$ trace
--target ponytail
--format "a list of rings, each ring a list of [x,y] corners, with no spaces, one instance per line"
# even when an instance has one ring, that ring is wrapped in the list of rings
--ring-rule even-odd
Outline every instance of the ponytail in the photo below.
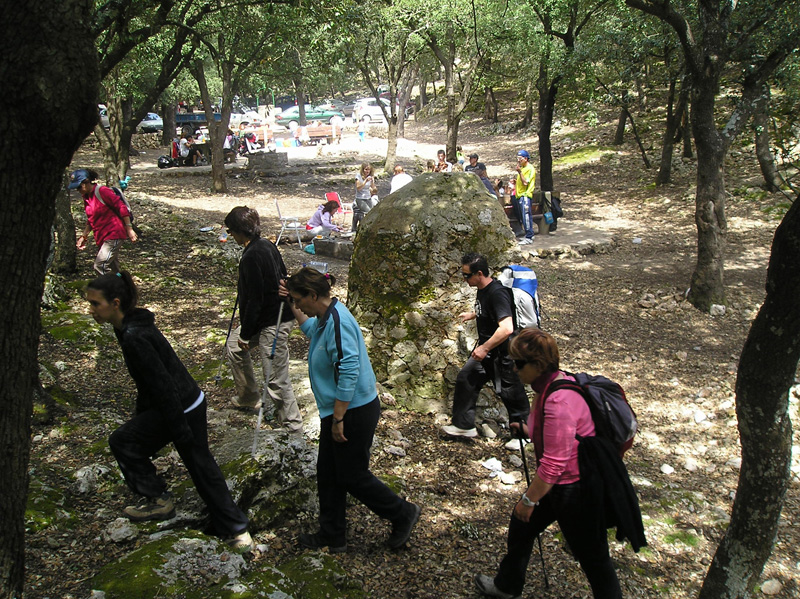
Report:
[[[101,292],[106,301],[110,302],[118,298],[120,301],[120,309],[125,315],[135,307],[138,299],[138,291],[134,282],[129,272],[125,271],[115,273],[110,273],[99,276],[89,283],[87,287]]]

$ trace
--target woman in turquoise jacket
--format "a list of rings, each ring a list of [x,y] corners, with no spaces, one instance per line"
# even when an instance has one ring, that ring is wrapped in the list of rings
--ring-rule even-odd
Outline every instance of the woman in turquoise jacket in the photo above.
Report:
[[[359,325],[344,305],[330,295],[331,286],[336,282],[334,276],[306,267],[289,278],[282,290],[287,295],[294,314],[304,334],[310,338],[308,360],[310,381],[321,419],[321,425],[317,465],[317,482],[320,507],[318,532],[300,534],[299,541],[302,546],[314,549],[328,547],[330,552],[346,552],[346,497],[348,492],[379,516],[392,522],[392,531],[386,543],[395,550],[407,542],[420,515],[420,507],[399,497],[369,471],[370,448],[380,414],[380,405],[376,389],[376,381]]]

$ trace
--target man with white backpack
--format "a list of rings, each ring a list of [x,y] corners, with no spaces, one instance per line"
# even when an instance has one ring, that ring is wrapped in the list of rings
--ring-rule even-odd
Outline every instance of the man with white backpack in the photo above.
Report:
[[[480,391],[487,382],[492,381],[494,389],[507,409],[510,422],[527,421],[530,406],[527,394],[514,368],[514,362],[508,355],[509,339],[515,330],[516,316],[513,296],[503,284],[491,277],[487,260],[482,254],[469,253],[462,257],[461,273],[468,285],[477,289],[477,294],[474,311],[460,314],[459,318],[463,322],[476,319],[478,334],[478,342],[466,363],[457,376],[453,402],[452,424],[441,427],[442,434],[452,438],[463,437],[472,438],[478,435],[475,425],[475,409]]]

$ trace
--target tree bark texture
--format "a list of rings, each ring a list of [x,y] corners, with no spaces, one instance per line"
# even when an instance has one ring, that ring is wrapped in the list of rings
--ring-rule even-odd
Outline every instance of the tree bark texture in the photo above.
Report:
[[[529,127],[533,121],[533,93],[534,87],[533,83],[530,79],[526,84],[525,101],[525,108],[522,126],[525,128]]]
[[[205,74],[203,61],[198,60],[189,68],[198,84],[208,125],[211,149],[211,155],[212,193],[227,193],[227,178],[224,166],[224,153],[223,149],[224,141],[229,126],[233,100],[232,85],[232,75],[229,63],[220,60],[218,67],[223,84],[221,114],[220,120],[216,121]]]
[[[104,161],[104,168],[105,180],[108,185],[118,186],[120,180],[124,179],[130,166],[130,150],[133,132],[133,128],[126,122],[130,117],[126,118],[125,112],[130,113],[130,108],[123,105],[123,101],[110,96],[107,100],[107,108],[110,128],[106,131],[99,122],[95,128],[95,134],[100,144]]]
[[[176,114],[175,102],[169,101],[161,104],[161,111],[163,123],[163,128],[162,132],[161,145],[166,147],[170,150],[167,155],[171,155],[171,142],[175,136],[176,128],[176,123],[175,112]]]
[[[656,180],[656,186],[667,185],[671,179],[671,169],[674,150],[674,138],[679,125],[680,113],[680,106],[676,107],[676,78],[674,76],[670,78],[667,102],[667,113],[663,138],[660,165]]]
[[[788,396],[800,359],[800,260],[800,202],[796,198],[774,235],[766,286],[766,298],[752,325],[740,357],[736,386],[736,404],[742,451],[742,465],[730,524],[712,562],[699,595],[699,599],[744,599],[751,596],[776,539],[779,518],[790,476],[792,433]]]
[[[97,93],[99,82],[97,56],[86,18],[95,6],[88,0],[64,0],[57,2],[30,0],[6,4],[0,24],[0,76],[3,89],[9,90],[0,115],[0,157],[3,163],[16,165],[0,176],[0,241],[0,280],[4,281],[0,289],[0,377],[4,383],[0,388],[0,520],[3,530],[0,540],[0,598],[21,598],[24,584],[24,515],[28,482],[27,472],[30,448],[30,419],[34,382],[37,377],[37,351],[40,328],[39,310],[56,196],[63,183],[63,174],[76,150],[97,121]],[[46,144],[39,144],[35,152],[19,152],[18,140],[29,137],[30,123],[37,122],[43,114],[58,114],[48,129]],[[43,39],[61,39],[65,31],[71,32],[69,43],[42,43]],[[34,30],[36,35],[19,35]]]
[[[614,136],[613,145],[622,145],[624,141],[624,136],[625,128],[627,120],[627,111],[623,107],[620,112],[617,125]]]
[[[691,279],[691,286],[688,299],[694,306],[703,311],[708,311],[712,304],[725,304],[724,277],[724,259],[727,224],[725,214],[724,161],[727,150],[727,145],[717,129],[714,118],[715,92],[716,80],[694,83],[691,119],[697,151],[697,178],[695,218],[698,233],[696,266]]]
[[[545,191],[550,191],[554,189],[551,135],[554,116],[555,103],[560,77],[556,77],[548,84],[546,67],[543,62],[540,66],[540,71],[536,86],[539,92],[538,115],[539,123],[538,136],[539,142],[540,176],[540,190]]]
[[[769,126],[770,122],[769,107],[769,88],[765,88],[764,92],[755,102],[753,117],[753,125],[755,141],[756,155],[765,184],[765,189],[770,192],[778,191],[783,183],[775,165],[774,155],[771,148]]]
[[[70,193],[67,189],[68,179],[65,172],[63,178],[63,185],[56,195],[54,229],[55,227],[55,253],[53,262],[51,267],[54,272],[61,274],[67,274],[74,273],[76,269],[77,250],[76,245],[75,222],[72,214]]]
[[[492,86],[485,86],[484,103],[484,119],[493,123],[497,123],[499,119],[498,117],[499,111],[498,103]]]
[[[688,159],[694,158],[693,144],[691,128],[689,121],[689,115],[688,102],[684,107],[681,118],[682,146],[683,146],[682,157]]]

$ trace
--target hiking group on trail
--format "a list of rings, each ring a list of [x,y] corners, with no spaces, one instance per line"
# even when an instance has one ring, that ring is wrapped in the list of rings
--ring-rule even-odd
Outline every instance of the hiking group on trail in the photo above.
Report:
[[[513,436],[506,448],[520,447],[526,469],[524,443],[532,443],[537,464],[535,475],[512,510],[506,552],[494,577],[476,573],[475,584],[484,595],[506,599],[520,597],[535,539],[555,520],[585,573],[596,598],[621,598],[620,586],[609,555],[606,528],[616,527],[618,538],[627,538],[635,551],[646,544],[637,499],[621,457],[636,433],[636,421],[620,387],[606,378],[601,382],[561,370],[555,339],[539,328],[538,295],[532,286],[534,317],[524,317],[519,292],[493,278],[486,256],[470,252],[460,259],[464,282],[477,289],[474,310],[457,315],[461,322],[476,320],[478,340],[456,380],[451,424],[441,427],[440,435],[451,440],[476,438],[475,413],[478,395],[488,382],[506,408]],[[288,374],[288,338],[295,321],[309,340],[308,373],[320,420],[317,466],[318,531],[298,535],[299,546],[334,553],[347,551],[347,494],[392,524],[386,543],[394,551],[406,545],[421,517],[422,507],[396,494],[369,470],[370,450],[381,410],[376,380],[360,326],[348,309],[331,293],[336,277],[307,266],[290,275],[275,244],[262,237],[258,211],[238,205],[224,218],[227,231],[244,250],[239,263],[237,290],[240,326],[228,332],[225,346],[236,388],[232,406],[252,412],[270,400],[276,406],[278,425],[302,439],[303,422]],[[145,500],[123,511],[130,520],[170,519],[176,514],[174,501],[150,459],[157,450],[173,442],[209,512],[217,534],[236,550],[253,550],[247,516],[235,503],[208,445],[205,396],[156,326],[153,313],[136,307],[138,292],[128,271],[119,272],[115,252],[112,270],[88,283],[89,311],[98,323],[111,323],[137,390],[135,415],[112,434],[108,442],[130,489]],[[260,346],[265,388],[261,392],[254,376],[250,351]],[[72,175],[89,206],[91,173]],[[365,196],[374,185],[369,165],[364,163],[358,178]],[[533,179],[523,163],[516,189],[525,193]],[[605,404],[591,399],[604,384]],[[535,397],[532,408],[524,385],[530,385]],[[616,411],[602,411],[612,401]],[[119,208],[122,223],[127,211]]]

